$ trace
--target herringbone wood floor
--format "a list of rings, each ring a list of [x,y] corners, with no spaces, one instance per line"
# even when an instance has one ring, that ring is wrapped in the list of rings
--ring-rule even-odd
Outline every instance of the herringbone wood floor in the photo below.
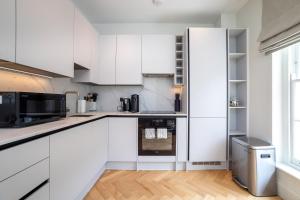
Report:
[[[280,200],[279,197],[262,198],[254,197],[244,190],[238,187],[231,179],[231,173],[227,171],[224,170],[220,171],[193,171],[185,172],[163,171],[106,171],[102,177],[97,182],[85,198],[85,200],[101,200],[105,199],[112,200],[182,200],[180,199],[189,200]]]

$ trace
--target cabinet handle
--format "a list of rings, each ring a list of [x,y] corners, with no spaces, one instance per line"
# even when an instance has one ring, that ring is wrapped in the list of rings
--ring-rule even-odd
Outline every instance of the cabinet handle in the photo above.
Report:
[[[21,198],[18,200],[24,200],[31,196],[33,194],[49,182],[49,179],[46,180],[39,185],[35,188],[26,194]]]

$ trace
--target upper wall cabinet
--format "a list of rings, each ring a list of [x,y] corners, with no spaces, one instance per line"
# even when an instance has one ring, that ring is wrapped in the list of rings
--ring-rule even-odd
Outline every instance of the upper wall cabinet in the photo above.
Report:
[[[99,84],[104,85],[114,85],[116,82],[116,67],[115,69],[116,63],[116,35],[100,35],[99,38],[99,76],[98,74],[99,78],[98,77]]]
[[[90,24],[88,20],[82,14],[79,9],[75,9],[74,34],[74,62],[82,67],[89,69],[91,68],[91,63],[92,57],[91,59],[92,53],[92,47],[91,49],[92,43],[92,33],[93,29]]]
[[[73,77],[74,65],[73,61],[74,15],[74,4],[69,0],[17,0],[17,27],[16,63],[25,65],[70,77]]]
[[[141,60],[141,50],[142,52],[141,36],[139,35],[118,35],[117,38],[117,45],[116,68],[116,84],[119,85],[141,85],[142,83]]]
[[[15,0],[1,0],[0,3],[0,45],[0,60],[10,61],[11,62],[15,62]]]
[[[74,75],[74,81],[77,82],[89,83],[98,84],[100,83],[99,72],[99,54],[98,56],[99,50],[99,37],[98,33],[90,23],[88,26],[90,30],[89,31],[89,35],[86,36],[90,42],[90,46],[83,54],[77,53],[78,54],[75,53],[76,49],[76,46],[74,49],[75,57],[78,56],[88,56],[89,58],[89,62],[88,59],[82,59],[87,61],[87,65],[83,66],[82,64],[78,64],[79,62],[74,57],[75,61],[73,61],[77,64],[75,68]],[[82,51],[82,49],[78,49],[77,47],[77,51],[79,50]],[[87,51],[90,54],[86,54]],[[76,45],[76,39],[75,42],[75,47]]]
[[[142,38],[142,73],[145,74],[174,74],[175,70],[175,36],[173,35],[143,35]]]

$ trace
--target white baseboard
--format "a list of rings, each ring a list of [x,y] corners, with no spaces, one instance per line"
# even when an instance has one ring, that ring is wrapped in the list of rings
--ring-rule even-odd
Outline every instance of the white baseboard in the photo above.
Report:
[[[84,198],[95,184],[97,181],[102,175],[106,169],[105,164],[97,173],[93,178],[86,186],[76,199],[79,200],[83,200]]]
[[[107,162],[106,167],[106,169],[111,170],[137,170],[137,163],[135,162]]]
[[[138,162],[137,165],[137,170],[176,170],[176,163],[174,162],[164,162],[166,163],[158,162]]]

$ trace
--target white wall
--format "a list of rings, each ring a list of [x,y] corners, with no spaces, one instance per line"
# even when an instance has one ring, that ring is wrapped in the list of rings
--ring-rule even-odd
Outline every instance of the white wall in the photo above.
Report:
[[[272,59],[270,55],[267,56],[258,52],[258,44],[257,39],[261,29],[262,1],[260,0],[250,0],[237,14],[237,26],[242,27],[249,27],[249,61],[250,83],[250,118],[249,120],[250,136],[257,137],[272,143]]]
[[[176,34],[183,35],[187,27],[191,26],[204,27],[213,27],[216,25],[212,24],[190,24],[180,23],[176,24],[168,23],[114,23],[112,24],[95,24],[96,29],[97,29],[100,34]]]

